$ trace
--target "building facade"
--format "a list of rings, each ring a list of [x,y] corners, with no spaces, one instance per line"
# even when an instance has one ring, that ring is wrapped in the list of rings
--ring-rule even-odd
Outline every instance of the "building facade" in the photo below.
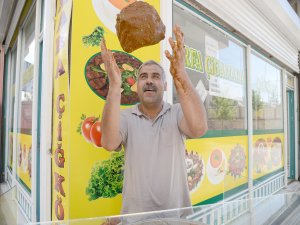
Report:
[[[0,3],[1,66],[0,74],[3,78],[1,131],[1,179],[16,187],[16,197],[19,206],[27,221],[61,220],[116,215],[120,213],[121,204],[123,152],[111,153],[104,150],[99,142],[101,126],[99,122],[107,93],[108,84],[102,64],[99,36],[104,35],[117,60],[118,67],[122,68],[123,86],[121,108],[126,108],[138,103],[135,84],[136,80],[135,72],[141,63],[150,59],[158,60],[168,73],[168,61],[163,54],[166,49],[170,49],[167,38],[156,45],[143,48],[128,54],[120,46],[115,29],[115,18],[118,12],[132,1],[29,0],[11,1],[5,0]],[[187,172],[192,205],[202,205],[217,202],[224,199],[240,199],[265,196],[275,193],[287,185],[289,179],[298,179],[299,175],[299,88],[300,19],[288,2],[283,0],[228,0],[224,1],[196,0],[148,1],[158,12],[166,26],[166,37],[172,37],[172,26],[177,23],[182,29],[185,37],[186,59],[186,69],[206,108],[209,130],[202,138],[186,140]],[[167,74],[167,89],[164,100],[172,104],[179,102],[171,75]],[[91,130],[84,129],[86,123],[91,123]],[[132,83],[125,81],[129,76],[133,79]],[[114,165],[120,165],[117,170]]]

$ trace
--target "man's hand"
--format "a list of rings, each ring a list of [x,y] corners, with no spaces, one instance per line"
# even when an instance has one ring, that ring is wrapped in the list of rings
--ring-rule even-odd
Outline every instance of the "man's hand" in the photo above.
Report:
[[[183,34],[179,26],[175,24],[173,31],[175,35],[176,39],[176,43],[172,38],[169,38],[169,42],[171,46],[173,52],[172,56],[168,50],[165,51],[165,56],[169,59],[170,63],[170,72],[173,77],[174,83],[177,91],[179,95],[185,93],[188,89],[187,81],[188,83],[189,81],[188,76],[185,69],[185,54],[184,39]]]
[[[202,101],[199,95],[195,89],[185,69],[185,54],[184,39],[183,34],[179,26],[175,25],[173,31],[176,38],[176,43],[172,38],[168,38],[173,52],[172,56],[169,51],[164,52],[166,56],[170,62],[170,72],[173,77],[174,82],[178,95],[180,104],[184,115],[179,125],[180,130],[189,137],[196,138],[202,136],[207,130],[207,125],[206,112]]]
[[[121,86],[122,81],[121,78],[121,73],[119,67],[118,67],[111,51],[107,49],[106,44],[104,38],[102,38],[101,45],[101,51],[102,57],[108,77],[109,81],[109,84],[110,88],[120,88]]]

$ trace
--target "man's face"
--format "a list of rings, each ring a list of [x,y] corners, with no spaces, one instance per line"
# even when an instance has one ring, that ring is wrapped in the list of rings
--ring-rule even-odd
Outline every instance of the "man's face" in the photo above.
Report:
[[[161,103],[163,98],[163,93],[166,89],[166,83],[163,79],[163,75],[160,67],[154,64],[150,65],[147,65],[143,66],[138,75],[137,89],[139,98],[141,103],[151,103]]]

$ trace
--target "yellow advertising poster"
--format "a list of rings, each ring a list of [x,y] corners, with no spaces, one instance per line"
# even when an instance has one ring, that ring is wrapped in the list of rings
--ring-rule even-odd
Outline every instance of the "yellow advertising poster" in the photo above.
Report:
[[[69,219],[69,149],[70,137],[69,133],[70,125],[69,120],[70,111],[69,72],[69,58],[68,54],[69,48],[68,49],[69,39],[69,29],[71,14],[72,0],[56,0],[56,7],[54,45],[54,60],[53,87],[54,85],[53,94],[53,112],[52,155],[52,220],[64,220]]]
[[[284,155],[283,150],[284,144],[283,137],[283,133],[278,133],[276,134],[269,134],[255,135],[253,138],[253,179],[257,179],[277,170],[284,167]]]
[[[255,179],[260,178],[280,169],[284,167],[283,150],[283,133],[278,133],[274,134],[253,135],[253,155],[248,155],[248,136],[243,136],[221,137],[215,138],[193,139],[186,142],[187,145],[186,156],[188,180],[192,202],[192,204],[197,204],[213,198],[219,195],[223,195],[219,198],[226,198],[228,191],[238,188],[239,191],[248,187],[247,184],[249,178],[248,171],[248,158],[253,156],[253,173],[250,179]]]
[[[30,193],[31,190],[31,175],[32,164],[31,166],[32,158],[32,136],[27,134],[18,133],[17,136],[18,141],[16,142],[18,143],[17,150],[17,176],[21,182]]]
[[[234,137],[228,137],[208,138],[187,140],[186,145],[186,157],[188,181],[192,203],[194,205],[214,197],[248,182],[248,149],[247,136],[236,136]]]
[[[71,134],[69,163],[70,167],[70,219],[78,218],[102,216],[116,215],[120,214],[122,197],[122,187],[123,179],[122,166],[124,162],[124,155],[123,151],[116,153],[111,153],[101,148],[100,138],[101,136],[101,125],[100,123],[102,111],[108,90],[108,81],[102,61],[101,54],[101,50],[99,46],[101,37],[105,37],[107,46],[113,53],[117,63],[122,72],[122,86],[123,90],[121,100],[121,109],[136,104],[138,100],[135,86],[136,78],[135,72],[142,62],[152,59],[160,62],[160,44],[153,45],[136,50],[129,54],[122,49],[115,31],[116,15],[124,7],[134,1],[112,0],[91,0],[87,1],[73,0],[72,27],[71,60],[71,72],[70,87],[71,109],[70,136]],[[157,12],[160,12],[160,0],[150,0],[145,2],[147,2],[156,8]]]

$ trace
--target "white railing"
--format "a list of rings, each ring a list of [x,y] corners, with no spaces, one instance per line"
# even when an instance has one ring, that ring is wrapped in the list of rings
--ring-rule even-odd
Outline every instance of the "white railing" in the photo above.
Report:
[[[19,207],[18,207],[19,209],[28,224],[31,220],[31,208],[32,204],[31,199],[29,195],[24,189],[19,182],[19,181],[14,178],[10,170],[8,170],[7,176],[7,180],[10,186],[12,187],[13,186],[17,188],[15,188],[15,192],[13,195],[17,202]]]
[[[227,198],[223,199],[223,201],[218,204],[215,204],[210,207],[207,206],[203,207],[195,207],[195,211],[193,215],[188,218],[191,219],[211,225],[218,225],[227,224],[231,222],[245,213],[249,212],[250,208],[250,201],[244,201],[250,198],[249,189],[245,190],[240,192]],[[263,197],[269,196],[281,190],[284,186],[284,172],[282,172],[254,186],[252,191],[254,200],[252,207],[256,206],[258,204],[263,201]]]
[[[263,199],[263,197],[266,197],[275,193],[281,190],[284,186],[284,172],[282,172],[274,176],[255,186],[254,185],[253,192],[253,196],[255,200],[254,202],[255,204],[259,204]]]
[[[20,210],[24,216],[28,223],[29,222],[31,221],[31,207],[32,205],[30,196],[28,194],[20,184],[19,183],[17,184],[16,193],[17,191],[16,196],[17,200]]]

